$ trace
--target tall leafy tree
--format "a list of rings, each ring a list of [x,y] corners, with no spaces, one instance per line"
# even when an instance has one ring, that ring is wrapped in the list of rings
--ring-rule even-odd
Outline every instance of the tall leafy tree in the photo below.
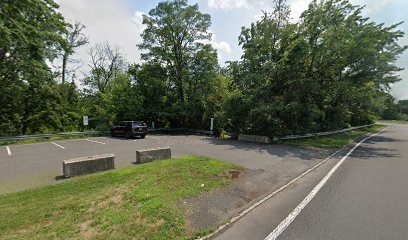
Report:
[[[38,131],[36,130],[31,130],[33,121],[29,120],[40,114],[42,114],[44,119],[43,123],[46,130],[47,124],[52,129],[59,124],[48,124],[52,122],[53,114],[43,114],[46,111],[56,112],[55,102],[58,100],[58,94],[50,96],[54,88],[53,77],[52,72],[47,64],[47,61],[52,62],[58,55],[58,51],[66,43],[62,36],[66,31],[66,24],[63,17],[57,10],[58,6],[54,1],[50,0],[45,1],[41,0],[24,0],[20,1],[2,0],[0,4],[0,99],[0,122],[6,126],[2,125],[2,134],[18,134]]]
[[[146,27],[142,35],[143,42],[137,46],[143,51],[142,58],[151,66],[157,66],[162,67],[165,73],[162,79],[168,86],[166,93],[172,110],[168,111],[167,117],[174,126],[196,126],[201,123],[205,109],[205,105],[204,100],[199,98],[208,94],[210,84],[218,68],[217,55],[214,49],[209,43],[211,36],[209,29],[211,22],[210,15],[201,13],[198,8],[198,4],[189,5],[187,0],[174,0],[160,3],[146,15],[143,16],[143,23]]]
[[[233,93],[230,104],[239,104],[244,112],[244,120],[235,121],[239,130],[258,134],[279,135],[292,134],[334,129],[374,122],[373,107],[376,98],[389,90],[390,84],[400,80],[398,74],[401,69],[396,64],[396,59],[407,47],[398,45],[398,39],[404,35],[398,28],[398,24],[386,26],[372,22],[361,14],[362,8],[343,0],[313,1],[302,15],[300,23],[290,23],[289,18],[289,10],[284,0],[275,0],[275,10],[271,13],[265,13],[261,19],[247,28],[243,28],[239,39],[244,51],[241,62],[229,65],[233,71]],[[232,118],[236,118],[237,114],[232,107],[228,107]]]

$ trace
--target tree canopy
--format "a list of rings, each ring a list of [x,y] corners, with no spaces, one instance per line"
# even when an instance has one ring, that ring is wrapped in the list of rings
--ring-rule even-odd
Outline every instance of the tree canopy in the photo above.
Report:
[[[398,44],[404,33],[399,30],[400,22],[390,26],[374,22],[362,14],[363,7],[353,5],[347,0],[312,1],[298,22],[291,21],[290,8],[285,0],[275,0],[272,12],[262,12],[262,18],[243,28],[237,40],[244,51],[240,60],[229,62],[222,68],[218,62],[218,53],[211,44],[211,16],[201,12],[197,4],[191,4],[186,0],[163,1],[143,16],[144,31],[141,36],[143,40],[136,46],[142,51],[140,64],[128,62],[119,47],[107,42],[88,44],[88,39],[84,32],[85,26],[78,22],[70,25],[59,12],[56,2],[49,0],[2,0],[0,7],[0,136],[82,130],[81,115],[87,115],[90,119],[89,129],[107,130],[116,122],[122,120],[143,120],[161,127],[208,129],[210,118],[214,117],[217,132],[228,130],[259,135],[276,136],[331,130],[357,125],[372,123],[377,117],[385,119],[404,119],[408,113],[406,100],[398,102],[389,93],[390,85],[401,80],[396,60],[408,47]],[[89,72],[84,75],[70,63],[75,63],[73,55],[80,47],[87,47],[90,59]]]
[[[244,52],[241,61],[230,66],[237,72],[233,75],[233,90],[239,93],[231,104],[242,106],[239,113],[245,112],[243,119],[236,123],[239,130],[250,133],[276,135],[294,134],[343,128],[353,125],[360,125],[373,122],[375,118],[372,106],[377,97],[389,89],[390,84],[399,81],[398,71],[402,69],[396,66],[396,59],[407,47],[398,45],[398,40],[404,34],[397,28],[399,24],[386,26],[372,22],[361,15],[361,8],[343,0],[313,1],[302,15],[299,23],[290,23],[289,9],[284,0],[275,0],[275,10],[271,13],[264,13],[263,17],[248,28],[243,27],[239,40]],[[231,118],[236,118],[237,112],[232,112]]]

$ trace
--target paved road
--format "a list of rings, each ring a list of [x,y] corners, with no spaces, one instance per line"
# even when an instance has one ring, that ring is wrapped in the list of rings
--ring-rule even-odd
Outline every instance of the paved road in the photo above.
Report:
[[[400,125],[396,125],[377,136],[370,139],[354,151],[344,162],[312,200],[289,226],[277,239],[282,240],[302,239],[306,240],[347,239],[371,240],[376,239],[408,239],[408,126]],[[338,158],[324,164],[321,168],[304,178],[295,185],[280,193],[247,215],[215,239],[257,239],[261,240],[268,236],[279,224],[309,193],[338,161]]]

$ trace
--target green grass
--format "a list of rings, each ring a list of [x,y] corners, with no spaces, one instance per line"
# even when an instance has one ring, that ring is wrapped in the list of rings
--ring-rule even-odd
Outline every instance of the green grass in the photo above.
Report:
[[[6,145],[23,144],[31,143],[44,142],[55,141],[59,140],[76,139],[83,138],[94,137],[97,135],[83,135],[79,136],[62,136],[46,138],[25,139],[20,140],[6,141],[0,141],[0,146]]]
[[[0,239],[167,239],[188,239],[198,234],[188,228],[180,207],[180,200],[227,185],[232,181],[224,177],[222,173],[228,169],[241,169],[234,165],[205,157],[187,157],[171,160],[157,161],[150,163],[71,179],[63,183],[16,193],[0,196]]]
[[[377,122],[381,124],[408,124],[408,121],[398,120],[378,120]]]
[[[277,142],[279,143],[306,147],[323,148],[341,148],[350,143],[358,137],[374,132],[378,131],[386,127],[382,125],[377,125],[373,127],[357,130],[345,133],[341,133],[328,136],[308,138],[292,140],[287,140]]]

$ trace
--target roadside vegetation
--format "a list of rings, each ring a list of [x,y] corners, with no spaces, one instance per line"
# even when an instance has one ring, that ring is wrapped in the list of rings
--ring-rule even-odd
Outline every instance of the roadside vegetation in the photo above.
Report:
[[[374,127],[366,128],[353,131],[344,133],[340,133],[332,135],[319,137],[306,138],[302,139],[286,140],[279,141],[280,144],[284,144],[300,146],[304,147],[325,148],[341,148],[345,146],[350,143],[357,138],[373,133],[382,129],[387,126],[381,125],[375,125]]]
[[[296,23],[291,19],[289,7],[286,0],[274,0],[275,7],[269,12],[263,12],[260,19],[248,26],[244,26],[238,38],[243,51],[242,60],[227,62],[224,67],[218,64],[218,54],[211,42],[211,15],[201,12],[197,4],[191,4],[186,0],[163,1],[143,16],[144,31],[138,45],[143,63],[137,64],[127,61],[120,48],[109,42],[89,43],[84,24],[76,22],[68,22],[60,12],[54,0],[1,0],[0,5],[0,87],[0,136],[77,131],[81,128],[81,119],[83,115],[89,116],[89,127],[96,130],[106,130],[119,120],[143,120],[158,127],[208,129],[211,117],[215,117],[215,128],[220,134],[223,130],[269,136],[280,136],[333,130],[375,122],[376,116],[386,119],[397,119],[407,113],[406,102],[401,102],[400,108],[389,93],[391,84],[400,81],[399,70],[395,60],[408,48],[399,43],[405,34],[399,28],[400,23],[388,26],[374,22],[362,13],[364,8],[352,4],[347,0],[312,1]],[[89,62],[79,62],[73,53],[84,47],[89,49]],[[83,76],[81,65],[90,65],[90,70]]]
[[[408,124],[408,120],[402,121],[404,120],[378,120],[377,122],[381,124]]]
[[[233,181],[225,177],[223,173],[229,169],[241,169],[234,165],[208,158],[195,156],[155,162],[71,179],[65,182],[41,188],[0,196],[1,219],[0,224],[0,239],[91,239],[187,239],[193,237],[194,233],[188,226],[181,210],[182,204],[182,199],[210,191],[228,184]]]

